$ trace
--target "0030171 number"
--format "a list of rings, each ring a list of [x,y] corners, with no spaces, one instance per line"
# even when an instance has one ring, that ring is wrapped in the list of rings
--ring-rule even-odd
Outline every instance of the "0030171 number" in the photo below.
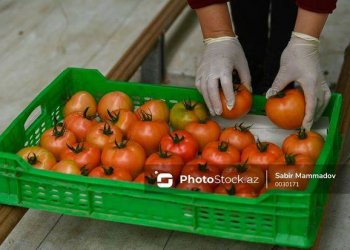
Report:
[[[295,188],[299,187],[299,183],[297,182],[275,182],[275,186],[278,187],[292,187],[290,188],[297,187]]]

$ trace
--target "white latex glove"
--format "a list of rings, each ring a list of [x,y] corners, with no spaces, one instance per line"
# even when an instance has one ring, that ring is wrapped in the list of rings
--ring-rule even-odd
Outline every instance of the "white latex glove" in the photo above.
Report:
[[[237,37],[222,37],[220,38],[213,38],[205,39],[204,42],[206,46],[200,62],[200,66],[197,73],[195,85],[204,98],[211,115],[219,115],[223,112],[219,91],[219,79],[220,81],[227,103],[227,107],[230,111],[234,107],[235,101],[235,97],[233,89],[232,74],[233,69],[237,70],[240,78],[244,85],[251,91],[251,78],[248,64],[241,46]]]
[[[275,80],[265,96],[268,98],[285,88],[290,82],[295,81],[299,83],[304,91],[306,106],[305,111],[305,115],[302,126],[309,131],[313,123],[313,122],[318,120],[326,108],[331,96],[331,92],[327,84],[321,69],[318,47],[320,43],[318,39],[311,36],[295,32],[293,32],[290,42],[282,54],[280,64],[280,68]]]

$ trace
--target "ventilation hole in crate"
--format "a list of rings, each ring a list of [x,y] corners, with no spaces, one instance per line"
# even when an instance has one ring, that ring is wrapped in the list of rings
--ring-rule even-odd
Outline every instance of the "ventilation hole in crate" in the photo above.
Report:
[[[136,107],[139,107],[141,103],[138,101],[134,101],[133,103],[135,107],[136,110]]]
[[[42,122],[41,127],[45,127],[45,125],[47,124],[43,123]]]
[[[134,99],[138,100],[142,98],[139,96],[133,96],[131,97],[134,101]]]
[[[272,228],[272,225],[264,224],[262,224],[262,226],[268,228]]]
[[[176,100],[169,100],[169,102],[175,104],[179,102]]]
[[[152,100],[152,98],[148,97],[147,97],[142,98],[146,101]]]
[[[225,215],[222,213],[215,213],[215,215],[220,217]]]
[[[24,145],[26,148],[28,146],[29,142],[27,140]]]

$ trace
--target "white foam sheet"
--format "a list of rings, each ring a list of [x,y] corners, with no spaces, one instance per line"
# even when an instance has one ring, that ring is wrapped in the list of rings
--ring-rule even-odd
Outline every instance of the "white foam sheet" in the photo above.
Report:
[[[266,141],[274,143],[279,146],[281,146],[285,138],[294,132],[293,130],[287,130],[279,128],[270,121],[267,116],[257,115],[253,115],[249,114],[239,119],[231,120],[225,119],[219,116],[212,117],[213,120],[219,123],[222,129],[224,128],[233,127],[236,123],[240,123],[244,122],[244,126],[249,126],[253,124],[252,128],[250,130],[254,135],[256,139],[258,138],[262,141]],[[327,137],[327,132],[329,125],[329,121],[327,117],[322,117],[316,122],[315,122],[311,130],[320,134],[324,137],[325,141]]]

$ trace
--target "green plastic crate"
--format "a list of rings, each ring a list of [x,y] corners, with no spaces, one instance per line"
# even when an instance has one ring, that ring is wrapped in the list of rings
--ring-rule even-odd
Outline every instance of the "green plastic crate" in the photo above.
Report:
[[[252,199],[199,193],[173,189],[163,189],[151,186],[146,188],[141,184],[68,175],[35,169],[15,154],[22,147],[37,144],[42,132],[52,126],[54,116],[62,117],[62,108],[65,104],[64,98],[78,91],[83,90],[90,92],[97,100],[106,93],[117,90],[125,92],[134,100],[136,107],[141,99],[164,99],[170,107],[186,98],[203,102],[202,96],[194,89],[134,83],[108,81],[96,70],[79,69],[69,68],[62,73],[45,89],[33,101],[11,124],[0,137],[0,203],[84,217],[156,227],[224,238],[304,248],[313,246],[320,224],[331,183],[331,179],[311,179],[306,192],[273,190],[258,198]],[[339,133],[339,124],[342,96],[334,93],[324,114],[330,121],[328,136],[314,173],[334,173],[341,146],[341,137]],[[265,98],[261,96],[254,96],[254,103],[251,113],[264,115]],[[27,120],[33,120],[33,116],[39,109],[41,113],[28,127]]]

